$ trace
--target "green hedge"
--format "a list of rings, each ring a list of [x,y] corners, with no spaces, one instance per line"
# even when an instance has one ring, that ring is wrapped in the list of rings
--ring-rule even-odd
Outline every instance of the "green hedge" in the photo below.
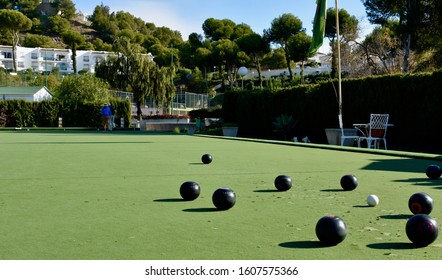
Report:
[[[63,127],[101,127],[101,111],[102,103],[98,102],[81,103],[57,100],[47,100],[40,102],[30,102],[22,100],[8,100],[4,101],[0,101],[0,127],[57,127],[59,117],[61,117],[63,122]],[[125,119],[125,127],[130,126],[131,116],[131,103],[127,100],[112,99],[110,102],[116,108],[116,122],[118,125],[121,117]]]
[[[401,150],[442,153],[439,132],[442,128],[442,70],[433,73],[406,75],[395,75],[346,80],[342,80],[342,91],[344,127],[349,128],[355,123],[363,123],[368,122],[370,113],[390,113],[390,122],[395,126],[390,128],[387,136],[389,148]],[[266,138],[270,139],[278,137],[273,131],[273,123],[278,115],[284,114],[292,115],[298,122],[293,132],[294,136],[301,137],[308,136],[314,143],[326,143],[325,128],[334,128],[339,127],[338,118],[338,98],[336,91],[339,83],[335,80],[314,85],[295,87],[276,91],[266,90],[257,90],[228,92],[224,95],[223,114],[225,121],[239,123],[239,136]]]
[[[223,118],[223,114],[222,109],[217,108],[215,109],[208,109],[204,108],[204,109],[193,110],[189,112],[189,116],[192,120],[208,118]]]

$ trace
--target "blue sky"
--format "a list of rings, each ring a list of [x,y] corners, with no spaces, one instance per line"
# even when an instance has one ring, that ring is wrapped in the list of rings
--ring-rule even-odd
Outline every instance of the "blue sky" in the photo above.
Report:
[[[142,19],[147,22],[152,22],[157,26],[165,26],[181,32],[184,40],[188,40],[188,35],[193,32],[203,34],[201,26],[204,21],[208,18],[223,19],[225,18],[233,20],[236,24],[243,23],[248,24],[257,33],[262,34],[264,29],[269,28],[273,19],[285,13],[291,13],[301,19],[303,26],[310,35],[312,28],[312,22],[315,14],[316,4],[316,0],[221,0],[217,1],[213,0],[123,0],[73,0],[77,9],[86,14],[91,14],[96,6],[103,4],[110,7],[111,11],[126,11]],[[347,10],[350,14],[355,16],[360,21],[362,30],[361,32],[362,36],[370,32],[371,28],[366,18],[365,10],[360,0],[339,0],[339,8]],[[328,7],[335,7],[335,0],[328,0]]]

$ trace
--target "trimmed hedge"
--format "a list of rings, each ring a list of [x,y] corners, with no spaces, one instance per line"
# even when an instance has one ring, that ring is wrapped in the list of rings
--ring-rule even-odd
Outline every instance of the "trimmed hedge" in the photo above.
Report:
[[[342,80],[343,119],[345,128],[351,128],[353,123],[368,123],[370,113],[390,113],[390,123],[395,124],[388,132],[388,144],[390,149],[424,152],[441,153],[442,149],[439,132],[442,128],[442,70],[432,73],[405,75],[395,75],[346,80]],[[337,91],[337,80],[313,85],[301,86],[274,91],[268,90],[259,90],[228,92],[224,95],[223,115],[226,122],[239,122],[239,136],[271,139],[277,137],[273,130],[273,121],[282,114],[292,115],[298,122],[292,135],[300,137],[308,136],[314,143],[327,143],[325,128],[339,128],[338,117],[338,97],[334,87]]]
[[[101,112],[102,102],[96,102],[82,103],[57,100],[47,100],[40,102],[30,102],[23,100],[8,100],[4,101],[0,101],[0,127],[58,127],[58,118],[62,116],[63,122],[63,127],[101,127],[102,123],[101,116]],[[125,121],[125,127],[130,126],[131,116],[131,103],[127,100],[112,99],[111,102],[116,110],[115,120],[119,124],[119,120],[122,116]]]
[[[217,109],[219,108],[213,109],[208,109],[204,108],[204,109],[193,110],[189,112],[189,116],[192,120],[208,118],[223,118],[223,114],[222,109]]]

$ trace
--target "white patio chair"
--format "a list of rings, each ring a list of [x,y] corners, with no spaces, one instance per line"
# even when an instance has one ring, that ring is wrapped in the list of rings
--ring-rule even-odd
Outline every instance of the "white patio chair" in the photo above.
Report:
[[[374,148],[379,149],[381,140],[383,141],[385,150],[387,149],[387,145],[386,136],[389,118],[389,114],[370,114],[370,123],[366,126],[365,131],[360,129],[359,129],[363,135],[359,137],[358,142],[358,147],[361,147],[361,141],[366,140],[368,149]]]
[[[359,136],[355,135],[345,135],[344,132],[343,124],[342,119],[342,115],[340,115],[338,116],[339,120],[339,123],[341,131],[340,139],[341,145],[342,146],[344,146],[345,139],[352,139],[354,142],[355,140],[359,141]]]
[[[352,139],[354,141],[358,141],[359,144],[359,139],[360,137],[356,135],[346,135],[344,134],[344,130],[341,126],[341,134],[340,138],[341,142],[341,146],[344,146],[345,139]]]

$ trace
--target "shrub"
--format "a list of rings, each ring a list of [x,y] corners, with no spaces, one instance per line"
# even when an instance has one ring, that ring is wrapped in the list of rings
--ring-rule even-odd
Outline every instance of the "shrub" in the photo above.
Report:
[[[0,127],[54,127],[58,126],[58,118],[63,117],[63,127],[96,127],[101,126],[101,112],[102,102],[84,102],[86,103],[68,101],[52,100],[48,100],[41,102],[30,102],[23,100],[8,100],[6,101],[0,101]],[[110,101],[116,110],[116,120],[123,117],[125,121],[125,127],[130,126],[131,106],[128,100],[111,99]]]

